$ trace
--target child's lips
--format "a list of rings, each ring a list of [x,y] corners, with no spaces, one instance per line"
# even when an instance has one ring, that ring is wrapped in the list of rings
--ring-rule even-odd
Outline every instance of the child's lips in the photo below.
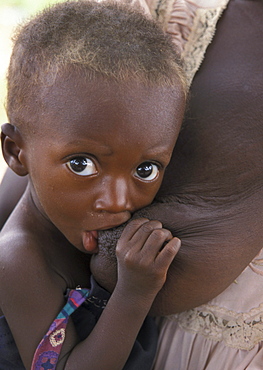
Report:
[[[99,252],[98,243],[98,231],[111,229],[121,225],[129,220],[131,216],[130,213],[126,213],[125,217],[122,217],[122,221],[118,220],[120,222],[112,222],[105,225],[104,225],[97,230],[91,231],[84,231],[82,236],[82,240],[83,246],[86,251],[90,253],[97,253]]]
[[[83,246],[86,251],[90,253],[98,253],[98,241],[97,243],[98,236],[98,232],[96,231],[86,231],[83,233],[82,240]]]

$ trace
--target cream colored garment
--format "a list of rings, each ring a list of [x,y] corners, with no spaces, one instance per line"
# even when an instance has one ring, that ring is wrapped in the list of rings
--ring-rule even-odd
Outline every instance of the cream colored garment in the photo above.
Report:
[[[217,22],[230,0],[145,0],[150,13],[153,18],[160,22],[166,32],[172,36],[173,41],[176,45],[184,60],[185,70],[190,84],[204,57],[205,52],[213,37],[215,32]],[[143,4],[143,0],[133,0],[133,2],[139,1],[141,5],[148,12],[147,8]]]
[[[154,369],[163,370],[249,370],[263,370],[263,252],[263,248],[260,253],[242,273],[237,280],[233,283],[222,293],[207,304],[179,314],[159,319],[160,330],[161,328],[157,358]]]

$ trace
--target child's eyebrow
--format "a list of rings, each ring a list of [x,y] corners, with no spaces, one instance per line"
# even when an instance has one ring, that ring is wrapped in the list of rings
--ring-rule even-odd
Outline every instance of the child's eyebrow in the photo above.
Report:
[[[166,145],[162,142],[159,145],[157,144],[145,150],[144,156],[149,158],[150,159],[155,160],[161,162],[165,165],[170,161],[171,156],[172,152],[171,148]]]
[[[77,153],[95,154],[99,154],[105,156],[110,156],[115,152],[107,145],[105,145],[99,141],[92,139],[87,140],[71,140],[62,146],[67,148],[67,151],[71,151]],[[145,151],[142,155],[142,161],[147,160],[155,160],[160,162],[165,166],[170,160],[171,155],[171,151],[166,147],[168,146],[162,144],[154,146]]]
[[[93,140],[94,139],[89,139],[87,143],[87,140],[79,140],[69,141],[67,144],[67,148],[76,151],[85,152],[94,151],[98,152],[98,151],[105,156],[110,155],[113,153],[112,149],[108,146],[103,144],[99,141]]]

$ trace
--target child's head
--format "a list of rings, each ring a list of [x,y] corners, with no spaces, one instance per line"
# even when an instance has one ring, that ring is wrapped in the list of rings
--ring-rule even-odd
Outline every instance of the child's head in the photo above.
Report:
[[[11,125],[4,125],[2,138],[4,155],[10,167],[20,175],[29,174],[31,196],[39,209],[66,237],[72,244],[83,250],[94,250],[94,231],[114,227],[128,220],[133,212],[151,203],[161,184],[165,169],[169,162],[180,128],[183,116],[186,94],[185,80],[179,63],[179,59],[170,40],[156,24],[137,11],[112,3],[99,3],[87,1],[72,1],[59,4],[43,12],[21,28],[17,35],[9,69],[7,110]]]
[[[41,91],[43,87],[53,84],[58,74],[68,68],[77,70],[85,73],[87,79],[92,80],[98,74],[104,77],[126,82],[132,80],[136,80],[146,84],[155,84],[159,86],[167,86],[180,85],[186,90],[184,77],[180,64],[180,60],[171,42],[155,23],[143,15],[127,6],[114,3],[102,3],[84,0],[61,3],[47,9],[27,23],[18,28],[14,40],[14,47],[8,74],[8,87],[7,114],[11,123],[18,125],[27,124],[38,113],[41,106]],[[35,112],[32,108],[36,108],[37,112]]]

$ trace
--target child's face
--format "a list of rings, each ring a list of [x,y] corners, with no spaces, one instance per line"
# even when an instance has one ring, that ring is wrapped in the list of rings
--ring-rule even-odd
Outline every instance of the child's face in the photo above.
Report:
[[[111,228],[127,221],[133,212],[151,203],[161,184],[165,168],[168,164],[180,128],[184,107],[183,94],[173,88],[147,87],[137,83],[122,84],[97,78],[92,82],[86,82],[82,75],[74,73],[70,76],[60,77],[53,86],[44,91],[44,107],[39,115],[36,132],[29,134],[26,145],[26,163],[32,184],[31,189],[35,203],[39,209],[66,237],[77,248],[85,252],[95,252],[97,247],[96,238],[96,231]]]

